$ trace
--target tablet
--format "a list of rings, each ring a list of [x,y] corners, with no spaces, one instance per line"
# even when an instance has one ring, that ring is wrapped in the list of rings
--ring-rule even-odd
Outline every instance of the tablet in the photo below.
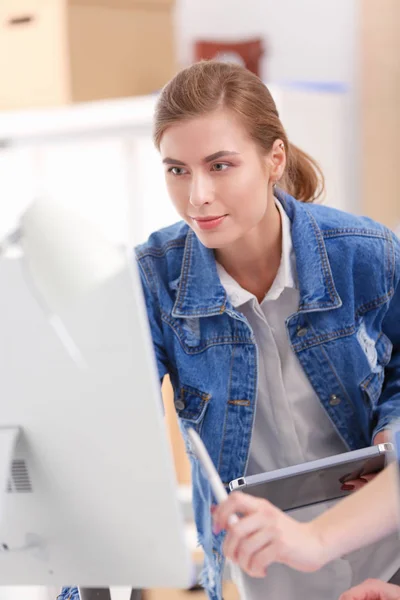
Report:
[[[363,474],[377,473],[384,468],[387,458],[393,455],[394,447],[390,442],[377,445],[305,463],[264,473],[239,478],[230,482],[231,491],[240,490],[255,496],[265,498],[283,511],[287,511],[338,499],[351,493],[341,489],[345,482],[362,477]]]

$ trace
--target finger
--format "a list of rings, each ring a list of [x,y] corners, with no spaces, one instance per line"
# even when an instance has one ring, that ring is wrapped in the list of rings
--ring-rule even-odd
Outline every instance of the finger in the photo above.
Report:
[[[400,590],[398,586],[373,579],[369,579],[357,586],[352,588],[340,596],[339,600],[400,600]]]
[[[252,535],[243,540],[238,549],[237,556],[237,562],[243,570],[252,576],[261,577],[265,575],[266,569],[269,564],[277,559],[276,544],[274,544],[274,534],[272,530],[265,528],[256,532]]]
[[[357,491],[362,488],[370,481],[375,477],[375,474],[366,474],[359,478],[360,479],[346,481],[341,487],[342,490],[347,491]]]
[[[369,482],[374,479],[377,475],[377,473],[370,473],[368,474],[363,474],[361,478],[363,480],[366,482]]]
[[[353,480],[347,481],[341,486],[341,490],[346,491],[350,491],[352,492],[357,491],[366,485],[367,482],[362,480],[363,479],[356,479],[358,480]]]
[[[377,433],[375,437],[374,436],[373,444],[376,445],[392,441],[392,437],[391,432],[390,430],[382,430],[378,433]]]
[[[229,559],[235,562],[237,561],[237,553],[239,548],[245,539],[246,538],[265,526],[265,516],[259,512],[255,512],[248,516],[241,518],[236,525],[229,528],[224,544],[224,555]]]
[[[266,576],[268,567],[273,563],[278,561],[278,555],[277,546],[273,541],[259,548],[259,550],[253,553],[251,558],[248,563],[246,572],[252,576],[260,578]]]
[[[263,506],[269,504],[266,500],[260,499],[241,492],[232,492],[228,498],[218,506],[213,515],[214,526],[220,530],[227,529],[229,524],[228,522],[229,518],[232,514],[239,513],[246,515],[257,510],[262,509]]]

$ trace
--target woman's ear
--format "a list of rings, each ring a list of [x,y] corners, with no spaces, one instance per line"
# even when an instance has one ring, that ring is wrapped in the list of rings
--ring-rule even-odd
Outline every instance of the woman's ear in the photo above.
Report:
[[[269,160],[270,168],[270,178],[273,183],[277,182],[282,178],[286,165],[286,150],[284,142],[280,139],[276,139],[274,143],[270,152],[268,156]]]

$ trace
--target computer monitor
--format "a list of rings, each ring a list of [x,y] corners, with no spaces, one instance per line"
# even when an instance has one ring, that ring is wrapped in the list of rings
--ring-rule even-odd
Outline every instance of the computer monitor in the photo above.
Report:
[[[179,507],[175,474],[163,416],[162,402],[141,286],[132,255],[116,273],[64,307],[55,330],[37,296],[24,256],[0,259],[0,397],[0,585],[77,585],[86,587],[131,586],[137,588],[160,587],[188,587],[191,580],[190,552],[185,537],[184,521]]]

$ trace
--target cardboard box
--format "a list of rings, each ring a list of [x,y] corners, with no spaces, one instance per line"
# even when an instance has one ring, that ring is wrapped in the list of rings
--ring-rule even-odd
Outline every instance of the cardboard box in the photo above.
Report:
[[[11,109],[65,104],[65,103],[148,94],[160,89],[176,72],[174,45],[173,18],[174,0],[0,0],[0,109]]]

